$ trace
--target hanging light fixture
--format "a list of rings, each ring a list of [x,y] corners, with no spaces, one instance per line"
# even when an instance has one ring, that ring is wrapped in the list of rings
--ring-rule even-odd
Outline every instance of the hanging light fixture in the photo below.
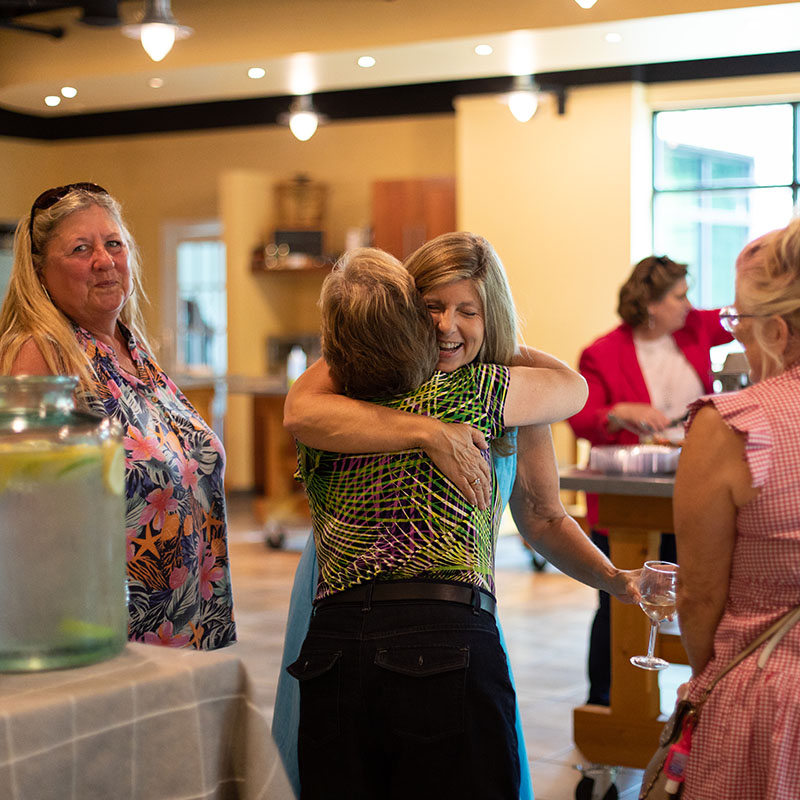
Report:
[[[580,7],[584,9],[588,9],[592,8],[595,4],[597,0],[576,0],[576,2]]]
[[[520,122],[527,122],[532,118],[538,107],[538,88],[531,75],[516,76],[512,90],[506,97],[506,101],[513,116]]]
[[[122,33],[126,36],[140,39],[143,47],[151,59],[156,62],[161,61],[171,50],[175,41],[186,38],[193,33],[193,29],[179,24],[172,15],[171,6],[171,0],[145,0],[145,9],[143,18],[139,23],[122,26]]]
[[[323,124],[328,119],[314,110],[310,95],[299,95],[291,104],[288,112],[279,115],[278,122],[288,126],[296,138],[301,141],[307,141],[313,136],[319,124]]]

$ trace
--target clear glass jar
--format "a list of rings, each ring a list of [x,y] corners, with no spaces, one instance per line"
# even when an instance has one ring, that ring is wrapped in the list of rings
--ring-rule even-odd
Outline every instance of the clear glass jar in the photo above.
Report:
[[[29,671],[77,666],[112,657],[124,648],[127,638],[126,541],[124,522],[124,458],[120,426],[112,420],[74,409],[75,377],[55,376],[51,377],[0,377],[0,671]]]

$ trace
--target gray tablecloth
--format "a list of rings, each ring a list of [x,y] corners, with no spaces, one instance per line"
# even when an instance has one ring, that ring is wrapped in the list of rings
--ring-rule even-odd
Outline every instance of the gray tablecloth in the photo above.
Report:
[[[0,799],[5,800],[189,800],[212,798],[252,800],[294,798],[264,716],[253,703],[246,671],[239,658],[225,651],[205,653],[130,643],[119,657],[98,664],[70,670],[0,675]]]

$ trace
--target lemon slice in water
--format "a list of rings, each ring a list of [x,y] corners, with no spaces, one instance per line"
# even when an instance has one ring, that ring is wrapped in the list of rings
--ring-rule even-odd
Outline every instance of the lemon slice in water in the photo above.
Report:
[[[106,441],[103,446],[103,476],[104,484],[113,495],[120,495],[123,493],[125,484],[125,466],[124,451],[122,446],[119,442],[111,441]]]
[[[56,446],[46,441],[32,441],[19,445],[0,445],[0,492],[10,484],[53,481],[78,477],[99,468],[101,461],[100,449],[95,445],[80,444],[67,446]]]

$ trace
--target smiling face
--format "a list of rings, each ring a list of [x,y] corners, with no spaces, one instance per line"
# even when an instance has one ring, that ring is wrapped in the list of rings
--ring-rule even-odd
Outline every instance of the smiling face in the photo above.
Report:
[[[672,286],[660,300],[649,303],[647,307],[652,323],[652,330],[660,334],[673,333],[683,328],[688,314],[692,307],[687,295],[688,291],[688,285],[686,279],[682,278]]]
[[[446,372],[451,372],[473,361],[477,356],[483,343],[485,334],[483,305],[472,281],[467,278],[435,288],[423,295],[426,304],[436,326],[439,354],[437,369]]]
[[[94,333],[112,331],[120,312],[131,293],[131,280],[128,262],[128,250],[118,226],[106,210],[95,204],[65,217],[56,227],[45,248],[41,278],[54,304],[75,322]]]

